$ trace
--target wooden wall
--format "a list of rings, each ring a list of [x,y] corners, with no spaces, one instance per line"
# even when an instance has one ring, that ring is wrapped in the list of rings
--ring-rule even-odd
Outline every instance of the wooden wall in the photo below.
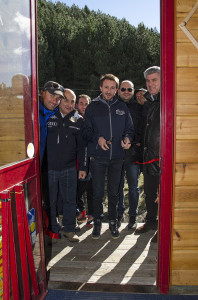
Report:
[[[171,285],[198,285],[198,50],[179,27],[179,26],[197,2],[197,0],[176,0],[176,21],[175,25],[176,39],[176,127],[175,131],[176,135],[175,144],[175,187],[174,196],[173,219],[173,234],[172,257],[172,264]],[[185,26],[193,35],[198,42],[198,8]]]

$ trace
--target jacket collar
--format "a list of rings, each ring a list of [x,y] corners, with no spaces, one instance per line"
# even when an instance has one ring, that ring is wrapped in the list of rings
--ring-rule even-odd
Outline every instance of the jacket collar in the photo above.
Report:
[[[111,105],[117,102],[118,101],[118,97],[115,95],[111,101],[109,101],[109,105]],[[98,99],[98,101],[102,101],[103,103],[107,104],[108,101],[103,99],[102,94],[101,94],[95,99]]]

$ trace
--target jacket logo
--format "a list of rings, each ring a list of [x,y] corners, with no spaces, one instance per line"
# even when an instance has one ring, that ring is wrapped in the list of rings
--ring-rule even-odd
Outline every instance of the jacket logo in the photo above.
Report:
[[[53,119],[57,119],[57,116],[55,115],[53,115],[49,118]]]
[[[58,123],[56,122],[49,122],[51,121],[47,122],[47,126],[50,127],[54,127],[58,126]]]
[[[125,115],[125,111],[118,109],[116,111],[117,116],[118,115]]]
[[[69,119],[71,122],[75,123],[79,120],[78,119],[82,118],[78,113],[77,111],[76,111],[73,116]]]

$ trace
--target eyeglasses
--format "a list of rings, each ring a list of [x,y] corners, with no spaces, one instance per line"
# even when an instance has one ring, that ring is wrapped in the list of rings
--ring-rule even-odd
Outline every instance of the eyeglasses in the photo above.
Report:
[[[124,92],[127,90],[129,91],[127,92],[132,92],[133,88],[123,88],[125,87],[121,88],[121,91]]]

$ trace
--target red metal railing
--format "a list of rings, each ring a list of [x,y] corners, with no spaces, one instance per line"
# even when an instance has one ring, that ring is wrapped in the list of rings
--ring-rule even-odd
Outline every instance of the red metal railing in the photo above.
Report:
[[[3,272],[3,300],[9,300],[11,292],[14,300],[20,300],[19,292],[18,281],[17,265],[16,252],[15,245],[16,241],[14,237],[13,226],[13,221],[11,207],[10,195],[10,191],[5,191],[0,193],[1,201],[2,227],[2,250]],[[34,295],[39,295],[39,291],[35,268],[30,236],[27,213],[26,213],[24,192],[22,185],[16,185],[13,191],[15,195],[16,209],[17,214],[18,236],[18,241],[19,245],[20,253],[19,252],[22,273],[22,277],[24,300],[31,300],[30,279],[31,279],[33,290]],[[11,287],[10,284],[10,277],[11,279]]]

